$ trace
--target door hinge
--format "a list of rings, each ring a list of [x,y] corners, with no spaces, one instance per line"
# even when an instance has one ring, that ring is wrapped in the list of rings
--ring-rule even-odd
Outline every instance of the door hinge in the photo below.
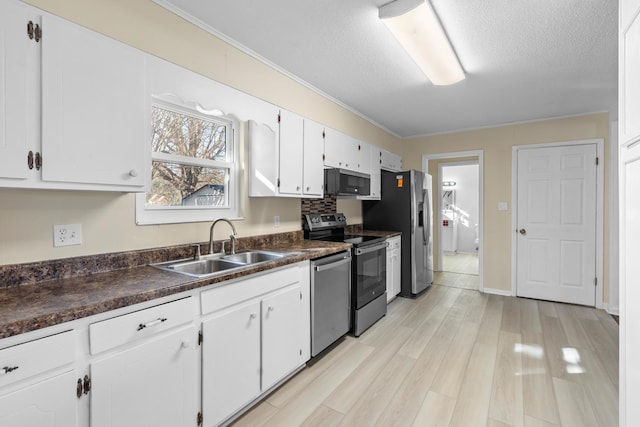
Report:
[[[301,292],[299,293],[300,299],[301,301],[303,298],[303,296]]]
[[[27,25],[27,33],[30,40],[34,40],[38,43],[41,39],[42,35],[42,30],[39,24],[34,24],[33,21],[29,21]]]
[[[325,139],[326,137],[325,130],[323,130],[322,134],[322,138]]]
[[[598,287],[597,286],[598,280],[596,276],[594,279],[594,286]]]
[[[282,123],[281,122],[281,116],[279,112],[277,119],[278,124]]]
[[[198,345],[202,345],[203,340],[203,336],[202,331],[199,331],[198,334]]]
[[[595,160],[596,167],[597,166],[599,165],[599,157],[596,157]]]
[[[278,178],[277,181],[277,187],[280,188],[280,178]]]
[[[323,161],[326,159],[326,155],[323,153],[322,157]]]
[[[85,395],[89,393],[90,392],[92,387],[92,383],[90,377],[87,375],[85,375],[83,381],[83,392]]]
[[[197,417],[197,425],[199,426],[203,424],[203,416],[201,412],[198,412]]]

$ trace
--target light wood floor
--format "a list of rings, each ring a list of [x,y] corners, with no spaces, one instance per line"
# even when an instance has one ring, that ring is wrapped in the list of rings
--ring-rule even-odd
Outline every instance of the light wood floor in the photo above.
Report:
[[[476,291],[435,285],[417,300],[397,298],[390,304],[387,315],[359,338],[347,337],[338,345],[298,374],[237,421],[235,426],[439,426],[537,427],[562,426],[618,426],[618,325],[603,310],[510,297],[482,294]]]
[[[460,253],[454,254],[445,254],[442,258],[442,265],[444,273],[445,272],[467,274],[473,274],[478,275],[479,273],[478,254]]]

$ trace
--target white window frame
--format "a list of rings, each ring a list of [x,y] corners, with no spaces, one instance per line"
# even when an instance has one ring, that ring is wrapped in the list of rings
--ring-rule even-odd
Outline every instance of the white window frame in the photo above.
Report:
[[[156,152],[152,152],[150,132],[148,146],[152,156],[146,172],[150,177],[152,161],[157,161],[215,168],[229,169],[225,186],[225,196],[227,200],[227,205],[223,207],[213,206],[146,206],[146,199],[147,193],[136,193],[136,224],[141,225],[182,223],[212,221],[219,218],[242,219],[240,209],[239,198],[241,183],[238,134],[239,126],[237,119],[218,110],[206,110],[198,103],[186,103],[176,96],[165,95],[153,97],[152,106],[201,119],[218,122],[226,122],[227,130],[226,161],[202,159]]]

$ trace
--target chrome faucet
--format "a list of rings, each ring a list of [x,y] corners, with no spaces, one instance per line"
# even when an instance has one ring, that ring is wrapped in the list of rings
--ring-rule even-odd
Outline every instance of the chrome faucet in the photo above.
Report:
[[[210,228],[209,253],[209,254],[213,254],[213,238],[214,228],[217,223],[221,221],[228,223],[232,229],[233,233],[230,237],[231,243],[231,254],[235,254],[235,242],[237,234],[236,230],[234,226],[231,221],[225,218],[216,219],[212,224]],[[222,247],[223,254],[224,252],[224,244]]]

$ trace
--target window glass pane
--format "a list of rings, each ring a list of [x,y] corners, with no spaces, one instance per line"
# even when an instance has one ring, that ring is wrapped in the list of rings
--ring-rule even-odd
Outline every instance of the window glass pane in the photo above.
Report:
[[[225,161],[227,155],[226,136],[226,125],[212,120],[208,120],[152,106],[152,123],[153,127],[152,144],[152,150],[156,152],[205,159]]]
[[[226,192],[225,183],[228,170],[224,169],[209,168],[172,163],[153,161],[152,166],[152,178],[151,189],[146,195],[146,207],[159,206],[226,206]]]

